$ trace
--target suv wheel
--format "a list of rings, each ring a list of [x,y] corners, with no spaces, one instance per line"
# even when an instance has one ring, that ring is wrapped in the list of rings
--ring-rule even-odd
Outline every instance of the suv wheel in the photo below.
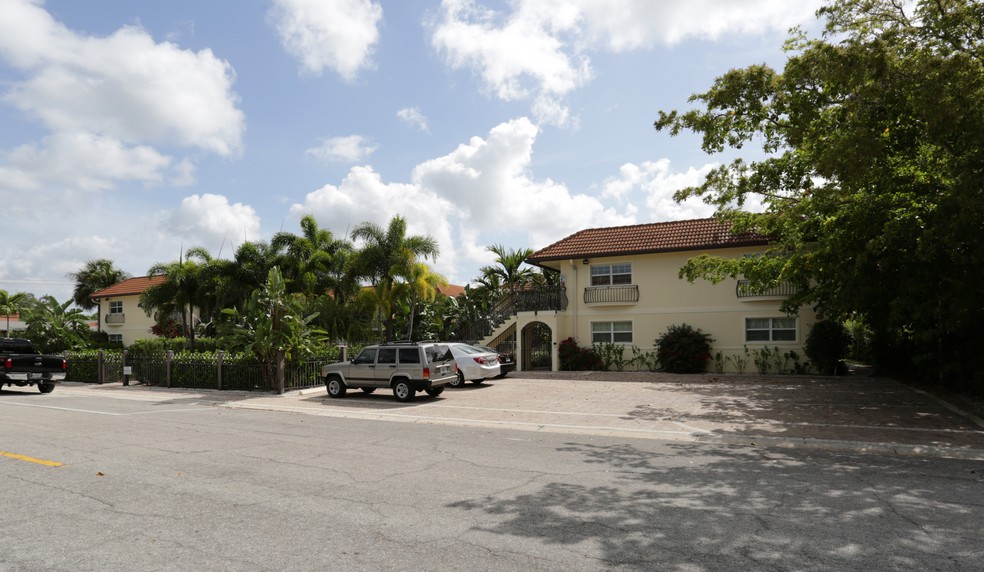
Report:
[[[339,376],[331,376],[325,379],[325,383],[328,395],[333,398],[340,398],[345,396],[346,388]]]
[[[465,385],[465,379],[463,374],[459,369],[456,379],[449,382],[449,386],[457,388]]]
[[[393,393],[396,399],[401,402],[407,402],[412,401],[415,397],[415,391],[414,389],[407,380],[397,380],[393,387]]]

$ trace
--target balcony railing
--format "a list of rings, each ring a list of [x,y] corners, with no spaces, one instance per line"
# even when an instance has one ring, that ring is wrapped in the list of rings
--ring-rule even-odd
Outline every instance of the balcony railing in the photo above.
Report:
[[[749,280],[739,279],[736,285],[736,294],[738,299],[755,298],[769,298],[784,299],[796,293],[796,288],[788,282],[783,282],[773,287],[763,289],[753,288]]]
[[[125,314],[121,313],[113,313],[105,315],[105,324],[121,324],[125,323]]]
[[[594,286],[585,288],[583,298],[585,303],[633,304],[639,302],[639,290],[638,285],[612,285],[610,286]]]

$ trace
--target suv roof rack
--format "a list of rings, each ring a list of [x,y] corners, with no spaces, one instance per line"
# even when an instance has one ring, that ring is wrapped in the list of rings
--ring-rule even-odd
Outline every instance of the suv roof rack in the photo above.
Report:
[[[425,343],[439,343],[438,340],[388,340],[390,341],[385,341],[377,345],[417,345]]]

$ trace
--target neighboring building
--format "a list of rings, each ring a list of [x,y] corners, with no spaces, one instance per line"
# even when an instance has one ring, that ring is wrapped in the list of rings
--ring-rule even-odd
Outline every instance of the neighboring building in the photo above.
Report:
[[[743,354],[746,346],[750,349],[777,348],[783,353],[794,349],[801,357],[804,338],[817,318],[810,311],[789,317],[779,309],[789,290],[785,286],[768,292],[752,292],[739,280],[727,280],[716,285],[700,279],[692,284],[679,277],[679,271],[688,259],[705,253],[725,257],[738,257],[759,254],[767,248],[768,239],[749,233],[734,236],[727,225],[712,218],[583,230],[535,252],[526,262],[560,272],[561,287],[552,291],[518,291],[512,298],[513,306],[502,313],[507,318],[483,341],[490,346],[504,340],[515,341],[520,370],[547,366],[557,371],[559,342],[572,336],[580,346],[611,342],[626,345],[625,357],[631,357],[630,347],[652,352],[655,340],[672,325],[688,324],[714,337],[712,354],[720,351],[725,356]]]
[[[0,315],[0,330],[3,330],[3,335],[6,337],[17,337],[27,330],[27,324],[21,320],[20,314],[12,314],[10,315]]]
[[[146,312],[138,305],[142,293],[148,288],[167,279],[163,276],[147,276],[128,279],[92,294],[91,298],[98,303],[100,330],[106,332],[111,342],[121,342],[127,347],[139,339],[156,338],[151,329],[155,324],[154,316],[147,316]]]

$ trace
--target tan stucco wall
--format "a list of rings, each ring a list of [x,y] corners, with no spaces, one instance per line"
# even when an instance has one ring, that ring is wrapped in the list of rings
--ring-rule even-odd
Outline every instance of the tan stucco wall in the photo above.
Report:
[[[151,339],[157,337],[149,331],[155,322],[152,317],[148,317],[142,308],[138,307],[139,295],[124,295],[100,299],[99,307],[102,331],[110,335],[122,334],[123,345],[128,346],[138,339]],[[123,301],[124,324],[113,324],[107,323],[107,317],[111,301]]]
[[[569,303],[566,311],[551,315],[520,315],[519,328],[532,321],[543,321],[554,329],[554,344],[573,336],[581,346],[591,345],[591,323],[598,321],[631,321],[633,332],[633,345],[644,350],[653,350],[653,341],[671,325],[686,323],[712,335],[714,339],[712,354],[721,351],[725,356],[743,353],[746,346],[751,350],[761,349],[764,345],[785,352],[794,350],[801,356],[800,361],[805,363],[801,346],[817,317],[808,309],[800,312],[796,319],[796,341],[745,342],[745,318],[779,318],[788,317],[779,309],[781,299],[739,300],[735,292],[736,281],[731,278],[716,285],[704,280],[691,283],[678,277],[679,270],[688,259],[701,253],[697,251],[688,252],[609,257],[589,260],[587,265],[580,259],[549,264],[564,274]],[[638,303],[619,304],[585,303],[583,299],[585,287],[590,286],[590,269],[593,264],[631,263],[633,283],[639,287]],[[734,257],[752,254],[762,249],[741,248],[707,251],[712,255]],[[754,371],[754,364],[750,363],[746,371]]]

